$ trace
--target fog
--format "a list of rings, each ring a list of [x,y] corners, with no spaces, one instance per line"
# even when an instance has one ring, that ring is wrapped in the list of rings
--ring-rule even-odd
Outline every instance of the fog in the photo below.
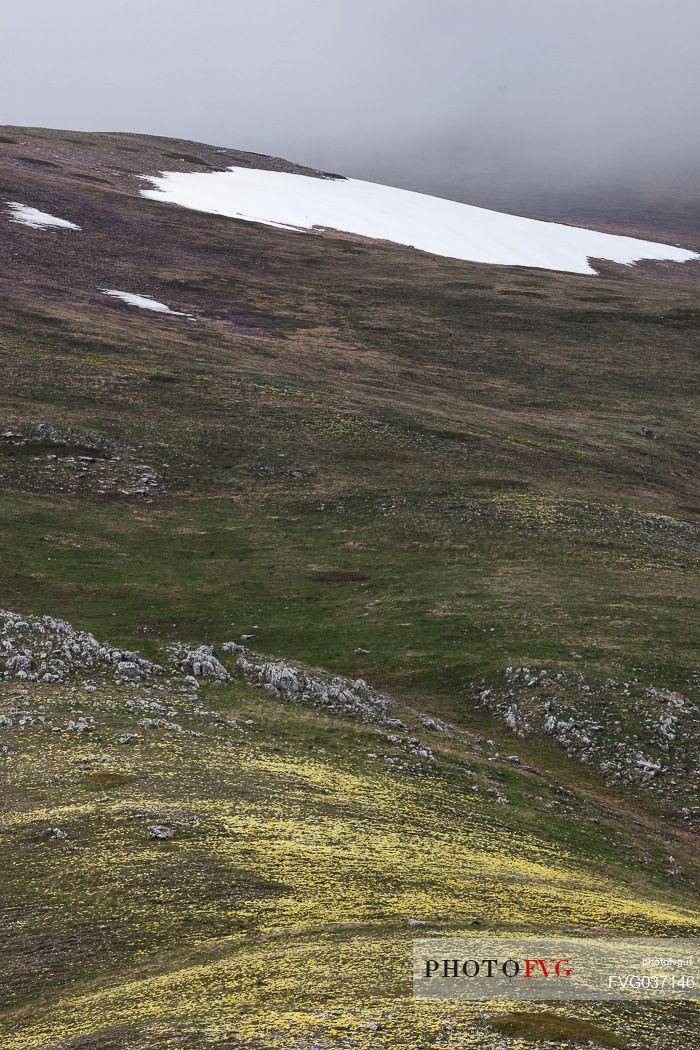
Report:
[[[589,179],[631,184],[640,178],[687,179],[700,167],[700,62],[700,3],[693,0],[332,0],[26,0],[5,10],[0,45],[0,123],[93,130],[128,130],[175,136],[278,155],[333,171],[465,199],[471,185],[516,184],[536,190]]]

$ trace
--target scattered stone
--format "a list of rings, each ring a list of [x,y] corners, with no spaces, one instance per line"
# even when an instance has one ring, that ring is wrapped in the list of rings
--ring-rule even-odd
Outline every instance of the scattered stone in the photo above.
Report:
[[[147,827],[150,838],[160,840],[167,840],[172,839],[174,835],[174,831],[170,828],[164,825],[154,824]]]
[[[418,719],[425,728],[436,733],[446,734],[450,734],[450,727],[445,723],[439,720],[433,718],[420,712]]]
[[[7,431],[1,436],[3,441],[17,448],[23,448],[26,454],[4,465],[5,469],[21,475],[24,485],[43,492],[50,491],[65,493],[118,494],[130,497],[153,494],[162,488],[162,479],[153,467],[136,461],[135,449],[107,439],[102,435],[66,431],[46,423],[40,423],[21,434]]]
[[[222,651],[228,653],[232,653],[244,651],[244,647],[233,641],[225,642],[221,647]]]
[[[84,733],[92,731],[94,727],[94,719],[88,719],[84,716],[80,716],[78,720],[69,720],[66,727],[68,732]]]
[[[181,724],[169,721],[163,718],[156,718],[146,717],[140,720],[139,724],[145,728],[154,729],[163,729],[174,732],[180,733],[184,732],[184,728]]]

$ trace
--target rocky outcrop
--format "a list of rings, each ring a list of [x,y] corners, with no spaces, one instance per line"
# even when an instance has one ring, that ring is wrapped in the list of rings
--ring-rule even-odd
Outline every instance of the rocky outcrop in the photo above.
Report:
[[[331,677],[327,680],[318,674],[312,674],[293,665],[280,661],[265,661],[236,645],[240,654],[236,662],[237,668],[258,684],[274,695],[283,697],[298,703],[307,703],[327,710],[332,713],[350,715],[366,722],[374,722],[406,729],[404,723],[389,716],[390,701],[385,695],[378,692],[361,679],[351,680],[338,676]]]
[[[223,682],[230,678],[227,670],[214,654],[213,649],[209,646],[201,645],[194,649],[174,650],[175,660],[180,671],[196,678],[203,678]]]
[[[145,659],[138,653],[99,643],[92,633],[77,630],[65,621],[48,616],[23,616],[16,613],[0,610],[0,678],[28,681],[59,682],[77,674],[105,672],[119,681],[136,681],[162,673],[162,667]]]
[[[528,667],[508,667],[497,686],[482,689],[478,695],[482,704],[496,713],[518,736],[525,737],[539,735],[553,739],[570,757],[598,768],[609,783],[637,783],[657,792],[661,785],[673,787],[675,783],[697,783],[700,779],[700,709],[686,696],[678,692],[644,685],[635,681],[594,681],[577,672],[556,672]]]

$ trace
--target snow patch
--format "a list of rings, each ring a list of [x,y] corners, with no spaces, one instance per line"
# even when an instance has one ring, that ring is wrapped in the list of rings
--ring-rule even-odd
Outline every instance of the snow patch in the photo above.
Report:
[[[159,302],[150,297],[128,292],[112,289],[101,289],[105,294],[120,299],[128,304],[139,308],[172,315],[177,316],[181,316],[193,319],[192,315],[181,311],[174,311],[165,304]]]
[[[522,266],[586,274],[596,274],[588,260],[600,258],[628,265],[642,259],[657,259],[681,262],[700,258],[696,253],[677,247],[501,213],[419,193],[353,179],[328,179],[232,166],[227,171],[200,173],[164,172],[158,177],[143,177],[155,187],[141,192],[144,197],[210,213],[278,227],[306,230],[318,228],[340,231],[408,246],[434,255],[488,264]]]
[[[53,227],[76,230],[81,230],[80,226],[69,221],[17,202],[5,201],[12,215],[11,221],[35,229],[44,229]]]

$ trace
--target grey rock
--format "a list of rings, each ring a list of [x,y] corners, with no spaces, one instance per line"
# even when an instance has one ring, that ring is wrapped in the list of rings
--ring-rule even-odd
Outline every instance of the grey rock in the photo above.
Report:
[[[174,835],[174,831],[170,828],[164,825],[156,824],[148,826],[147,830],[150,838],[158,840],[167,840],[172,839]]]
[[[134,662],[130,660],[121,660],[116,665],[116,670],[119,675],[126,678],[137,678],[141,677],[141,671],[138,665]]]
[[[197,678],[204,678],[219,681],[228,681],[229,675],[226,669],[215,656],[211,647],[204,645],[186,651],[179,661],[179,669]]]

